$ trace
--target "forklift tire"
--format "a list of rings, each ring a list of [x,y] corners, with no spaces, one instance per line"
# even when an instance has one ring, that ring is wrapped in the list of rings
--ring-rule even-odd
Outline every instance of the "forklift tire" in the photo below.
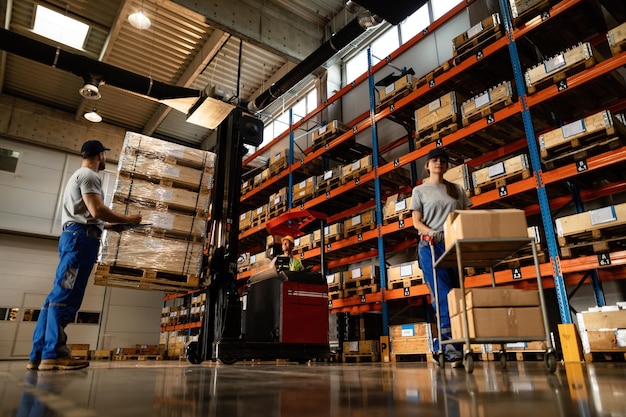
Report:
[[[221,357],[217,359],[219,360],[219,362],[224,365],[232,365],[236,363],[238,359],[234,358],[227,358]]]
[[[187,361],[195,365],[200,364],[204,361],[200,358],[200,356],[198,352],[198,346],[197,342],[189,342],[185,347],[184,356]]]

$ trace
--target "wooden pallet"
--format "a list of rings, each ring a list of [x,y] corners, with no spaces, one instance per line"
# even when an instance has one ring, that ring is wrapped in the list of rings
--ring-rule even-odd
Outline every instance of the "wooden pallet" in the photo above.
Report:
[[[199,276],[190,274],[182,274],[171,271],[164,271],[149,269],[141,269],[124,266],[98,265],[95,274],[95,284],[100,285],[116,287],[163,291],[168,291],[179,292],[194,288],[198,288],[199,284]]]
[[[429,84],[434,81],[436,77],[440,76],[451,68],[451,64],[448,60],[441,65],[418,80],[415,84],[415,90],[423,85]]]
[[[533,67],[526,71],[525,77],[528,94],[532,94],[549,86],[557,83],[572,75],[576,74],[596,64],[593,50],[589,43],[581,43]],[[561,65],[560,62],[564,62],[558,70],[554,69],[550,69],[546,73],[546,67],[551,67]]]
[[[494,113],[499,110],[512,104],[514,100],[514,93],[510,82],[508,81],[499,84],[465,102],[461,106],[462,125],[466,126],[471,123]]]
[[[155,360],[163,360],[163,355],[113,355],[111,359],[115,361],[136,360],[140,361]]]
[[[356,227],[351,228],[344,230],[344,238],[348,238],[352,236],[358,235],[370,230],[372,230],[377,227],[376,226],[375,222],[372,222],[364,225],[362,224]]]
[[[623,224],[615,226],[589,230],[566,236],[557,236],[561,252],[561,257],[565,259],[579,256],[609,252],[615,250],[622,250],[626,249],[626,241],[623,236],[626,236],[626,224]]]
[[[368,354],[360,353],[344,353],[342,356],[342,363],[350,363],[373,362],[380,362],[380,355],[376,353],[366,353]]]
[[[584,353],[585,362],[626,362],[626,352],[604,351],[592,351],[588,353]]]
[[[420,285],[423,283],[423,279],[420,277],[408,277],[410,278],[405,278],[398,280],[389,281],[387,285],[388,289],[392,289],[405,288]]]
[[[455,132],[458,130],[459,126],[456,115],[454,115],[449,121],[449,125],[440,125],[438,130],[437,130],[425,135],[420,134],[418,138],[416,138],[415,143],[416,150],[442,138],[443,137]]]
[[[373,285],[368,285],[359,287],[344,289],[343,295],[345,299],[346,298],[370,294],[377,292],[380,288],[380,286],[376,284],[371,284]]]
[[[369,166],[363,167],[355,171],[353,171],[341,177],[341,183],[342,185],[355,180],[361,176],[372,171],[373,168],[370,164]]]
[[[400,221],[400,220],[404,220],[411,217],[411,211],[407,209],[406,211],[402,211],[389,216],[383,219],[383,225],[386,225]]]
[[[484,30],[475,36],[469,39],[453,51],[454,63],[457,65],[464,60],[482,50],[486,46],[496,41],[505,35],[501,25],[497,25]]]
[[[343,298],[343,290],[330,291],[329,289],[328,294],[329,301],[330,300],[340,299]]]
[[[90,356],[91,361],[92,360],[111,360],[112,356],[112,351],[110,350],[93,350]]]
[[[404,354],[390,353],[390,362],[427,362],[431,354],[429,353],[412,353],[408,354],[408,353]]]
[[[621,137],[615,136],[596,141],[585,146],[576,147],[568,151],[565,150],[550,158],[541,159],[546,170],[551,170],[572,163],[584,160],[592,156],[599,155],[608,151],[617,149],[625,145],[625,139]]]
[[[576,151],[586,145],[592,145],[597,142],[605,140],[614,136],[623,138],[626,137],[626,126],[618,119],[614,117],[610,111],[605,110],[575,121],[556,129],[547,132],[539,136],[538,140],[540,148],[540,154],[543,159],[554,156],[560,155],[571,150]]]
[[[377,284],[379,284],[379,278],[375,277],[360,277],[362,278],[353,279],[347,280],[349,281],[344,282],[344,289],[349,289],[353,288],[369,286]]]

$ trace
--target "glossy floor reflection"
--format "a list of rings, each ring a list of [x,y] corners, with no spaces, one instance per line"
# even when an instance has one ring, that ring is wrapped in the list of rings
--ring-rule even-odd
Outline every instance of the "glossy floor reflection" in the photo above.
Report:
[[[504,416],[508,417],[559,416],[626,416],[626,363],[559,364],[555,374],[546,374],[542,362],[510,362],[504,371],[494,362],[477,362],[473,374],[467,374],[461,369],[440,369],[424,362],[402,363],[330,364],[315,363],[306,365],[267,363],[239,363],[229,366],[206,362],[198,366],[176,361],[93,361],[90,367],[79,371],[26,371],[26,361],[0,361],[0,416],[60,417],[103,416],[135,417],[150,416],[208,416],[231,417],[280,416],[284,417],[335,416]]]

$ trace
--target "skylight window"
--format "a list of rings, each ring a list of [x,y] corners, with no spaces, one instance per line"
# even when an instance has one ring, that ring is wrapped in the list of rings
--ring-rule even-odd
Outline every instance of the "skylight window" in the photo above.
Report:
[[[38,34],[77,49],[82,49],[89,29],[88,25],[39,5],[37,5],[35,21],[34,27],[34,31]]]

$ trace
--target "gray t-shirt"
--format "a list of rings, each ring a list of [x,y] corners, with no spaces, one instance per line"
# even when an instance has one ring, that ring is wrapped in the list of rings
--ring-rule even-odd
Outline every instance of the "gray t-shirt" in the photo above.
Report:
[[[457,187],[459,196],[457,200],[453,199],[447,194],[445,184],[440,184],[423,183],[413,188],[410,209],[412,211],[418,211],[422,213],[422,222],[431,229],[438,231],[442,231],[448,214],[456,210],[465,209],[472,204],[462,188],[458,184],[453,184]]]
[[[101,229],[105,226],[103,221],[92,216],[83,200],[82,195],[87,193],[100,194],[104,200],[100,176],[92,170],[86,167],[81,167],[75,172],[71,176],[66,186],[63,197],[63,202],[62,223],[73,222],[84,224],[95,225]]]

